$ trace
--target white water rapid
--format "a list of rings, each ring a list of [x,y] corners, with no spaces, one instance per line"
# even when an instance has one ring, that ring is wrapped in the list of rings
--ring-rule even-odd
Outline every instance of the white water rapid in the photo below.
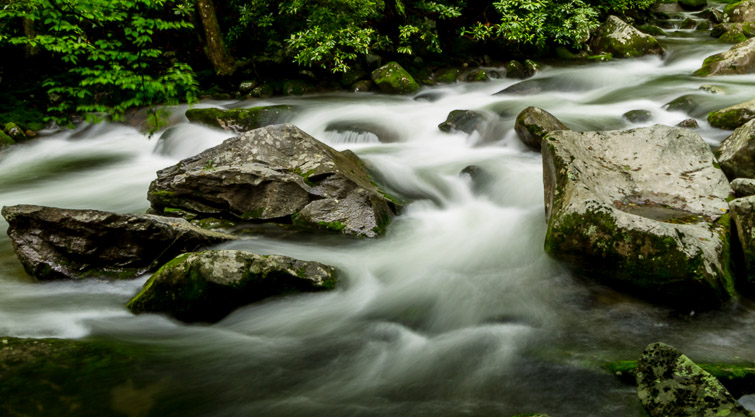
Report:
[[[372,93],[319,95],[239,102],[203,102],[199,106],[244,107],[286,103],[295,107],[294,124],[334,148],[355,150],[386,189],[411,201],[383,238],[375,240],[306,235],[252,235],[223,247],[315,260],[338,267],[342,283],[335,292],[276,299],[242,308],[215,325],[187,325],[159,315],[132,315],[124,305],[146,280],[33,283],[14,256],[4,221],[0,221],[0,335],[22,337],[101,338],[148,347],[165,361],[157,378],[175,382],[162,398],[162,416],[504,416],[527,412],[545,412],[555,417],[586,416],[641,416],[635,390],[600,369],[605,360],[636,359],[648,342],[665,341],[693,357],[710,361],[735,359],[755,361],[755,306],[748,302],[710,313],[675,312],[639,301],[573,274],[543,253],[544,221],[541,155],[523,147],[512,130],[515,116],[527,106],[543,107],[575,130],[601,130],[637,127],[621,117],[627,111],[641,109],[652,112],[651,124],[675,125],[690,115],[665,110],[663,104],[685,94],[701,96],[698,133],[715,145],[729,133],[708,126],[706,112],[749,100],[755,95],[755,75],[702,78],[690,76],[707,56],[731,47],[692,30],[672,30],[662,40],[668,56],[585,64],[544,64],[540,73],[524,82],[540,90],[527,95],[493,94],[521,81],[508,79],[428,87],[413,96],[386,96]],[[0,205],[31,204],[139,213],[148,209],[147,189],[156,171],[223,141],[230,134],[181,121],[162,139],[149,139],[132,127],[116,124],[84,126],[19,145],[0,153]],[[482,111],[496,119],[483,134],[446,134],[436,128],[455,108]],[[381,144],[373,134],[326,130],[334,122],[368,123],[384,128],[393,141]],[[487,181],[477,186],[460,170],[475,164],[490,174]],[[720,87],[725,94],[712,94],[698,89],[706,83]]]

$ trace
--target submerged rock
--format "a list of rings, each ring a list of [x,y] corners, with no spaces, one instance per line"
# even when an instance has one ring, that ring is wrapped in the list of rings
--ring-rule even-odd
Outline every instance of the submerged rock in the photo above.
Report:
[[[621,116],[630,122],[635,123],[643,123],[652,120],[652,113],[647,110],[643,110],[637,109],[639,110],[632,110],[625,113]]]
[[[8,234],[18,257],[28,273],[40,280],[60,279],[105,278],[125,279],[134,277],[154,269],[181,253],[234,239],[229,235],[199,229],[183,219],[148,215],[119,214],[95,210],[77,210],[29,205],[4,206],[1,213],[9,223]]]
[[[704,61],[702,67],[694,72],[694,75],[699,76],[727,75],[746,74],[755,72],[755,38],[753,38],[737,44],[727,51],[707,57]]]
[[[751,120],[744,125],[738,128],[727,138],[722,143],[718,151],[718,160],[722,169],[730,179],[743,178],[755,178],[755,120]]]
[[[360,135],[373,135],[377,138],[379,142],[388,143],[397,142],[399,139],[399,134],[391,129],[391,128],[382,124],[360,120],[340,120],[329,123],[325,128],[324,131]]]
[[[438,125],[439,129],[444,132],[448,132],[459,131],[467,134],[471,134],[476,130],[481,130],[484,126],[486,122],[486,117],[481,113],[469,110],[452,110],[449,114],[444,122]]]
[[[661,343],[655,343],[647,346],[638,362],[637,373],[638,396],[641,403],[651,417],[716,417],[720,416],[737,417],[752,417],[753,414],[740,405],[736,400],[717,379],[698,366],[689,358],[671,346]]]
[[[524,109],[517,117],[515,123],[515,130],[520,140],[527,146],[534,150],[540,151],[542,138],[551,132],[559,130],[568,130],[567,126],[554,116],[545,110],[531,106]]]
[[[672,305],[698,308],[717,304],[735,294],[732,274],[729,267],[729,223],[724,216],[728,210],[727,199],[732,192],[724,175],[715,165],[711,149],[700,136],[690,130],[657,125],[624,131],[592,132],[557,131],[548,134],[543,142],[543,154],[546,215],[549,222],[544,247],[548,254],[581,270],[604,279],[609,283],[640,292],[643,296]]]
[[[396,62],[390,62],[387,64],[374,70],[371,74],[372,79],[382,92],[392,94],[409,94],[418,90],[420,86],[408,72]]]
[[[743,178],[739,178],[731,181],[731,186],[735,193],[735,197],[745,197],[755,195],[755,179]]]
[[[183,254],[166,264],[145,283],[141,291],[128,302],[127,307],[136,314],[149,312],[164,313],[186,322],[216,322],[239,307],[268,297],[333,289],[337,281],[334,268],[315,262],[309,262],[278,255],[264,255],[232,250],[218,250]]]
[[[283,105],[258,107],[243,109],[233,109],[229,110],[214,108],[197,108],[187,110],[185,114],[187,118],[190,122],[218,128],[235,133],[239,133],[278,123],[288,122],[293,116],[293,110],[291,106]]]
[[[622,20],[615,16],[610,16],[607,20],[600,28],[591,42],[593,52],[597,54],[605,53],[609,53],[618,58],[625,58],[636,57],[650,54],[659,55],[664,55],[664,50],[655,38],[651,36],[641,32]]]
[[[694,117],[701,117],[705,115],[703,108],[709,97],[699,94],[685,94],[665,104],[664,107],[669,111],[675,111],[682,112]]]
[[[710,112],[707,118],[711,126],[723,129],[733,130],[745,124],[749,121],[755,118],[755,99],[754,99],[747,102],[738,104],[721,110]]]
[[[151,183],[148,197],[155,212],[164,213],[166,209],[177,208],[204,217],[221,217],[261,222],[292,223],[301,227],[331,230],[350,235],[371,237],[380,236],[398,208],[375,184],[360,159],[350,151],[339,152],[323,144],[291,124],[269,126],[244,133],[168,168],[158,171],[158,178]]]

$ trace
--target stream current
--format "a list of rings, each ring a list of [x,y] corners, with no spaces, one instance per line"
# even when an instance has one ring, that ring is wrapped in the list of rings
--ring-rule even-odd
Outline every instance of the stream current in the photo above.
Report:
[[[665,110],[664,104],[687,93],[698,97],[699,134],[714,146],[730,133],[709,127],[705,114],[755,97],[755,75],[702,78],[690,76],[706,56],[729,49],[703,32],[670,29],[662,40],[667,56],[584,64],[545,64],[535,77],[522,82],[537,87],[524,95],[494,93],[522,81],[505,79],[425,88],[413,96],[386,96],[372,93],[319,95],[248,101],[205,101],[196,106],[243,107],[289,103],[297,111],[292,123],[338,150],[353,149],[385,188],[410,202],[381,239],[356,239],[296,233],[255,233],[221,247],[314,260],[338,267],[342,281],[337,291],[276,299],[241,308],[216,325],[184,324],[156,314],[132,315],[124,306],[148,277],[131,281],[35,282],[24,273],[6,235],[7,223],[0,219],[0,336],[104,339],[144,347],[159,360],[155,380],[168,387],[157,398],[160,412],[149,414],[137,403],[127,415],[196,416],[501,416],[538,411],[554,416],[641,416],[635,389],[600,369],[605,360],[636,359],[648,343],[664,340],[699,361],[755,361],[755,305],[747,299],[714,312],[673,311],[638,300],[573,274],[542,251],[545,230],[541,156],[520,144],[513,130],[515,116],[528,105],[544,108],[575,130],[610,130],[658,124],[674,125],[691,116]],[[118,124],[102,124],[56,133],[0,153],[0,205],[33,204],[142,214],[148,208],[147,189],[156,171],[222,142],[232,134],[186,123],[181,106],[169,136],[149,139],[134,128]],[[492,116],[482,134],[443,133],[436,127],[452,109],[476,110]],[[334,122],[367,123],[383,127],[393,141],[380,143],[373,134],[327,130]],[[627,122],[621,114],[638,108],[650,111],[653,119],[640,125]],[[460,170],[475,164],[490,175],[478,185]],[[714,94],[698,89],[705,84],[719,86],[724,93]]]

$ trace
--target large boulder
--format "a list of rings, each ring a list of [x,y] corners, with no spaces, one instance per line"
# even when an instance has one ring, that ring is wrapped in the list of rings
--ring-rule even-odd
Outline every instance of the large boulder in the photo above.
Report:
[[[77,210],[29,205],[3,206],[2,214],[9,224],[8,233],[16,253],[27,272],[39,280],[59,279],[106,278],[122,279],[134,277],[155,269],[179,254],[233,239],[230,235],[203,230],[192,225],[183,219],[149,215],[119,214],[95,210]]]
[[[743,178],[755,178],[755,118],[737,129],[727,138],[723,141],[718,151],[718,160],[722,169],[730,179]]]
[[[292,223],[303,227],[328,229],[351,235],[373,237],[380,235],[397,210],[396,206],[375,184],[360,159],[350,151],[338,152],[292,125],[286,124],[265,127],[244,133],[170,167],[158,171],[158,178],[150,184],[148,197],[154,211],[161,214],[172,208],[194,213],[200,217],[222,217],[260,222]]]
[[[550,113],[540,108],[530,106],[521,111],[516,119],[514,128],[520,140],[527,146],[536,151],[540,151],[541,147],[541,141],[548,133],[559,130],[568,130],[568,127]]]
[[[287,122],[291,120],[293,116],[293,107],[286,105],[278,105],[239,109],[199,108],[186,110],[185,115],[190,122],[218,128],[234,133],[239,133],[274,124]]]
[[[737,417],[752,417],[753,414],[740,405],[736,400],[717,379],[694,363],[690,358],[671,346],[661,343],[655,343],[647,346],[638,362],[637,374],[638,398],[650,417],[716,417],[720,416]]]
[[[734,45],[730,50],[707,57],[704,61],[702,67],[694,72],[694,75],[699,76],[727,75],[746,74],[755,72],[755,37]]]
[[[670,305],[698,308],[715,305],[734,295],[733,277],[729,267],[729,223],[724,216],[728,210],[727,198],[733,193],[722,171],[716,167],[708,144],[697,134],[688,129],[656,126],[623,131],[591,132],[558,131],[548,134],[543,141],[543,155],[546,215],[548,221],[545,249],[548,254],[594,276],[600,277],[619,287],[634,290],[644,296]]]
[[[746,280],[750,285],[755,284],[755,196],[749,196],[738,198],[730,202],[731,215],[742,250],[744,261]]]
[[[751,22],[755,21],[755,0],[744,0],[746,1],[733,2],[727,5],[724,10],[724,20],[730,22]]]
[[[711,126],[723,129],[733,130],[745,124],[749,121],[755,118],[755,99],[742,103],[720,110],[709,113],[707,119]]]
[[[167,263],[146,282],[141,291],[128,302],[127,307],[134,313],[156,312],[168,314],[182,321],[191,322],[197,321],[212,322],[218,321],[240,306],[272,296],[334,289],[336,282],[335,268],[315,262],[309,262],[278,255],[260,255],[236,250],[217,250],[184,254]]]
[[[610,16],[601,26],[594,37],[591,42],[591,47],[596,54],[609,53],[618,58],[625,58],[636,57],[650,54],[659,55],[664,55],[664,50],[655,38],[641,32],[622,20],[615,16]]]
[[[374,70],[371,74],[372,79],[382,92],[392,94],[409,94],[414,92],[421,87],[408,72],[396,62],[390,62],[387,64]]]

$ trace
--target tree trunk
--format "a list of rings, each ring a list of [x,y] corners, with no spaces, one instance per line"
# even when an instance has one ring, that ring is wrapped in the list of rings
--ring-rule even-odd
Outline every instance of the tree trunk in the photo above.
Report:
[[[221,76],[227,76],[232,74],[236,70],[234,60],[227,51],[217,19],[213,2],[213,0],[197,0],[198,9],[201,21],[204,28],[205,38],[205,51],[217,74]]]

